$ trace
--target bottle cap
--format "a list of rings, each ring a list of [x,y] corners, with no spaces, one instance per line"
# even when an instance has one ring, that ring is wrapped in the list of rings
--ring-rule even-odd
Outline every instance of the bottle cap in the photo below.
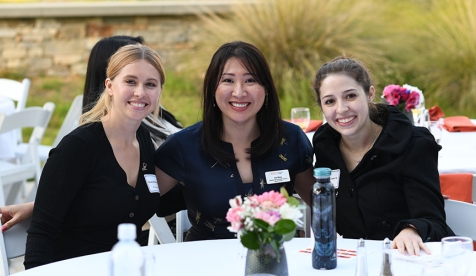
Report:
[[[315,168],[314,171],[314,177],[330,177],[331,173],[331,169],[329,168]]]
[[[136,232],[136,228],[135,224],[129,223],[123,223],[118,225],[118,239],[121,240],[133,240],[135,239],[137,235]]]

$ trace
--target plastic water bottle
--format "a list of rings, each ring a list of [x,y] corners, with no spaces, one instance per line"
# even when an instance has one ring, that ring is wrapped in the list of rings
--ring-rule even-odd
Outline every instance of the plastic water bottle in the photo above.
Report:
[[[118,237],[119,241],[112,247],[110,262],[110,276],[141,276],[142,274],[141,270],[143,263],[143,255],[139,244],[135,241],[136,237],[136,225],[129,223],[123,223],[118,226]]]
[[[316,180],[311,193],[312,204],[311,225],[315,241],[312,253],[312,264],[314,269],[333,269],[337,267],[336,227],[336,199],[334,186],[330,182],[331,169],[327,168],[314,168],[314,176]]]

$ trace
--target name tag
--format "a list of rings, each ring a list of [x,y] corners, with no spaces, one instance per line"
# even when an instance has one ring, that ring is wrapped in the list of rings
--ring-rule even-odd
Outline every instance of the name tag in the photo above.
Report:
[[[287,170],[277,170],[279,171],[274,171],[266,172],[265,175],[267,184],[274,184],[278,183],[289,182],[290,180],[289,171]]]
[[[152,193],[160,193],[160,192],[156,176],[155,174],[146,174],[144,175],[146,183],[151,194]]]
[[[339,187],[340,171],[340,169],[334,169],[336,170],[331,170],[330,182],[331,182],[335,189],[338,189]]]

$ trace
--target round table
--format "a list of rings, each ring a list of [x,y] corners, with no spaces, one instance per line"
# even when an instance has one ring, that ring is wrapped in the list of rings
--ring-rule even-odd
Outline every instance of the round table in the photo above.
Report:
[[[154,254],[156,261],[156,271],[154,275],[203,275],[212,276],[235,275],[244,276],[246,249],[241,244],[239,240],[233,239],[231,240],[217,240],[175,243],[143,247],[143,253]],[[71,259],[49,264],[15,274],[19,276],[52,276],[57,275],[82,276],[108,275],[109,261],[110,252],[105,252]],[[313,269],[311,263],[311,253],[300,252],[311,247],[314,242],[309,238],[296,238],[284,244],[288,263],[289,275],[354,275],[357,257],[343,258],[338,258],[338,264],[336,269],[323,271]],[[422,262],[431,259],[429,255],[411,259],[423,261],[420,263],[395,258],[399,254],[396,250],[392,250],[392,253],[394,276],[405,275],[420,275],[420,270],[423,266]],[[382,241],[376,241],[366,240],[366,245],[368,268],[368,275],[379,275],[382,261]],[[355,250],[357,245],[357,240],[349,239],[338,239],[338,249]],[[440,242],[428,243],[432,251],[431,258],[437,258],[440,254]],[[476,265],[473,264],[468,275],[476,275]],[[473,253],[473,259],[472,263],[476,262],[476,253]]]

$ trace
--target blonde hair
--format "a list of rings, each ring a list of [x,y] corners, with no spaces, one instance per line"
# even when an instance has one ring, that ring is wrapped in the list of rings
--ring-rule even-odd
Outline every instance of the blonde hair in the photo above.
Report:
[[[144,60],[151,64],[159,73],[162,87],[165,83],[165,73],[161,59],[157,52],[144,45],[138,44],[132,44],[121,47],[110,57],[106,73],[107,78],[113,80],[125,66],[139,60]],[[95,122],[99,122],[102,118],[110,112],[112,105],[111,96],[103,91],[103,92],[97,102],[91,110],[83,114],[80,118],[79,125],[82,125]],[[160,108],[159,102],[158,102],[153,114],[157,116]]]

